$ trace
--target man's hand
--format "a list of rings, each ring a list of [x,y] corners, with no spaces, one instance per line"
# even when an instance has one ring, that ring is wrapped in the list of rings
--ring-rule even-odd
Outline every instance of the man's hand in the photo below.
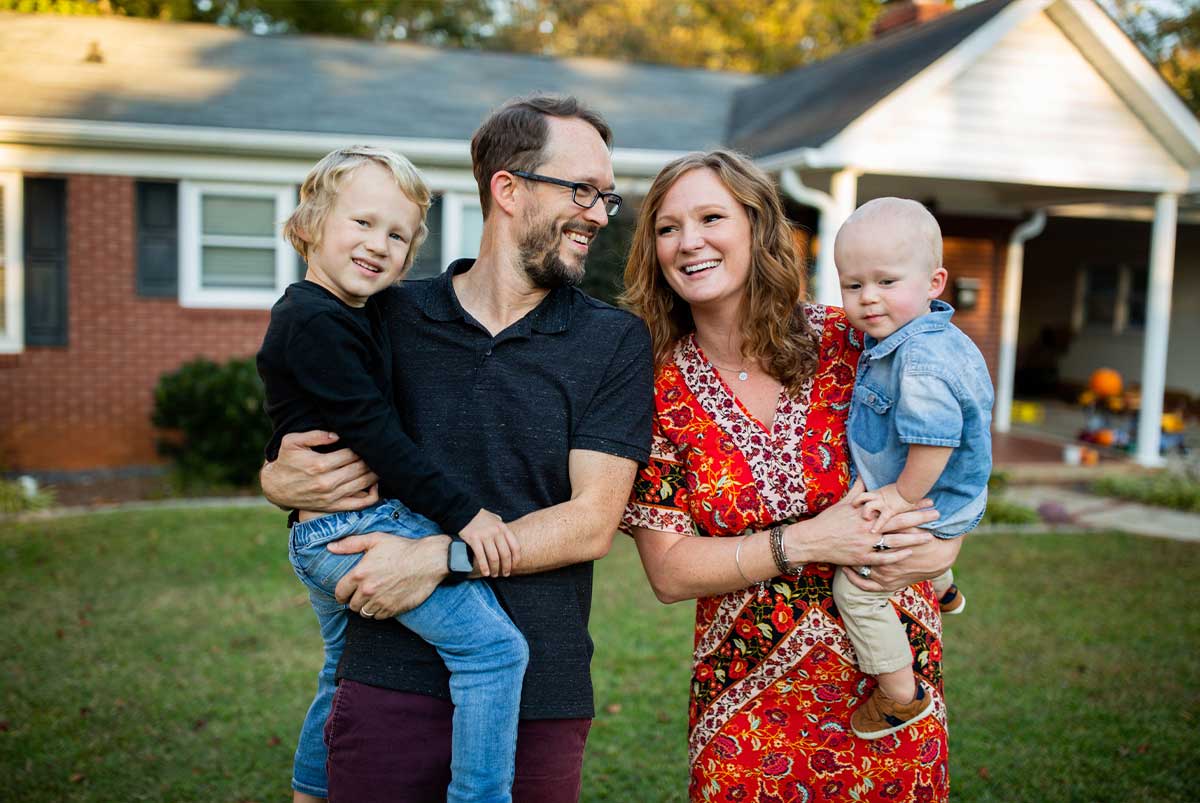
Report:
[[[280,508],[329,512],[361,509],[378,502],[377,477],[353,451],[346,449],[326,453],[314,452],[313,447],[326,445],[337,441],[337,434],[323,431],[310,431],[284,435],[277,460],[265,464],[260,474],[260,481],[265,497]]]
[[[480,576],[487,577],[495,575],[509,576],[518,563],[520,556],[520,548],[515,536],[500,517],[483,508],[459,534],[464,541],[471,547],[475,557],[476,568]]]
[[[448,573],[447,561],[449,537],[442,535],[411,539],[376,532],[348,537],[328,544],[327,549],[338,554],[365,553],[362,560],[340,580],[335,590],[336,599],[347,603],[356,612],[367,611],[371,618],[384,619],[412,609],[424,602]]]
[[[853,506],[861,507],[863,518],[869,521],[874,520],[874,524],[871,529],[872,533],[886,532],[889,524],[896,515],[917,509],[919,503],[910,502],[902,496],[894,483],[882,487],[873,492],[868,492],[861,494],[854,499]]]

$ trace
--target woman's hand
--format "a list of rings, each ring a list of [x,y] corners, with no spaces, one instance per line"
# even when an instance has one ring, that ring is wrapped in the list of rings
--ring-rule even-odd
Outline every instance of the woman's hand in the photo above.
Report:
[[[952,566],[962,545],[962,538],[946,539],[932,538],[924,543],[905,550],[906,554],[902,559],[884,564],[872,564],[869,578],[862,578],[849,564],[842,569],[853,584],[863,590],[893,593],[910,585],[936,577]],[[906,535],[906,533],[887,534],[887,543]]]
[[[264,496],[280,508],[329,512],[361,509],[378,502],[377,477],[353,451],[346,449],[326,453],[314,452],[313,447],[326,445],[337,441],[337,434],[321,431],[285,434],[276,460],[265,464],[260,473],[260,481]]]
[[[811,519],[791,525],[785,531],[786,552],[790,563],[830,563],[845,566],[882,566],[903,561],[912,554],[913,548],[927,544],[935,538],[927,532],[914,528],[937,519],[938,515],[929,499],[918,501],[917,509],[894,516],[889,526],[889,532],[882,535],[871,532],[874,522],[865,520],[854,503],[856,498],[865,488],[859,479],[843,499]],[[881,542],[887,547],[876,551],[875,546]]]

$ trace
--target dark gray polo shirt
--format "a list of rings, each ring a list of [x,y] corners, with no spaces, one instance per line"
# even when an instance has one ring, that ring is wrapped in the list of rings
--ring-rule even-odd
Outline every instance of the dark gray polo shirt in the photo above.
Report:
[[[495,337],[463,310],[454,293],[451,276],[470,269],[472,260],[459,260],[438,278],[407,283],[381,299],[393,347],[395,402],[408,433],[425,454],[505,521],[570,500],[568,453],[573,449],[597,451],[645,463],[648,457],[652,410],[652,374],[649,335],[641,320],[568,287],[552,290],[534,310]],[[490,580],[499,600],[529,642],[530,658],[522,693],[521,716],[528,719],[593,717],[590,671],[592,643],[588,633],[593,567],[587,562],[542,573]],[[351,614],[338,678],[449,699],[448,674],[436,651],[393,619],[379,622]]]

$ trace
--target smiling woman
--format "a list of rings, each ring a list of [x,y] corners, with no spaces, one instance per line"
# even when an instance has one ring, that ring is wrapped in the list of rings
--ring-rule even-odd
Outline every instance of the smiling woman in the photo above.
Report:
[[[872,551],[879,537],[850,502],[862,486],[850,489],[845,420],[861,343],[841,310],[802,302],[802,268],[775,187],[765,174],[737,154],[719,151],[685,157],[664,167],[644,199],[626,273],[626,302],[651,329],[656,363],[654,437],[650,462],[639,474],[622,526],[635,538],[649,581],[662,602],[698,598],[689,715],[690,796],[692,800],[944,801],[948,794],[945,712],[941,697],[940,621],[927,579],[948,566],[944,548],[911,529],[936,517],[930,510],[904,514],[887,536],[889,551]],[[866,742],[851,734],[849,713],[870,690],[831,596],[834,573],[849,565],[870,568],[872,578],[901,590],[896,603],[913,649],[915,671],[935,690],[935,714],[884,740]]]

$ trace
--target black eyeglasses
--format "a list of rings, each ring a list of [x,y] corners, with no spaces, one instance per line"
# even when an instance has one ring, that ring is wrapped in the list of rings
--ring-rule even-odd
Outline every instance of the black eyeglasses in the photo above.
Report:
[[[515,170],[510,172],[514,175],[533,181],[548,183],[572,189],[572,199],[575,204],[581,207],[590,209],[603,197],[606,212],[609,217],[615,216],[619,210],[622,200],[621,196],[610,192],[603,192],[593,185],[582,182],[573,182],[557,178],[521,171]]]

